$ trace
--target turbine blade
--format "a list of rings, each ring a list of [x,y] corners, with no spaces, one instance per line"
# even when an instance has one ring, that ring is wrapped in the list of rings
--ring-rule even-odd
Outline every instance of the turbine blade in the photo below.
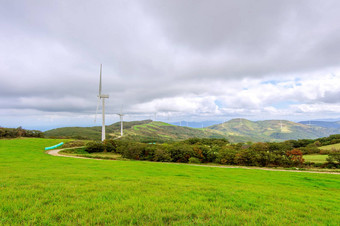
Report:
[[[94,122],[96,122],[97,115],[99,107],[100,101],[100,97],[98,97],[97,106],[96,111],[95,118]]]
[[[100,66],[100,77],[99,90],[99,97],[101,95],[102,85],[102,63]]]

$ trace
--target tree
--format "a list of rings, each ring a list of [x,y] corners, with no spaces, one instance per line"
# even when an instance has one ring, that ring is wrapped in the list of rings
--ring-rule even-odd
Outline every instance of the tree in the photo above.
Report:
[[[292,162],[295,165],[302,165],[304,161],[303,156],[303,154],[301,150],[296,148],[286,153],[288,157]]]

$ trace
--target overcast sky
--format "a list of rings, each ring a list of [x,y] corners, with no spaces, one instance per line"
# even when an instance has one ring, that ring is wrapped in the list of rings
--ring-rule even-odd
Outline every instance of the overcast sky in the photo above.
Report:
[[[283,1],[263,0],[241,0],[237,1],[217,0],[141,0],[76,1],[62,0],[56,1],[36,0],[20,1],[0,0],[0,126],[34,128],[42,129],[63,126],[100,125],[100,120],[93,121],[96,110],[100,64],[103,63],[103,93],[111,95],[106,101],[107,125],[119,120],[115,113],[119,112],[122,105],[128,121],[152,118],[157,111],[157,120],[168,121],[186,120],[190,121],[213,120],[223,121],[238,117],[254,120],[275,119],[301,120],[321,118],[340,118],[340,1],[288,0]]]

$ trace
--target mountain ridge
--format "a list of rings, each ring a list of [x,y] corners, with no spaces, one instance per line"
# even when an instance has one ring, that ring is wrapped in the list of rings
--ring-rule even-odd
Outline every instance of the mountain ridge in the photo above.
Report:
[[[232,142],[248,142],[281,141],[293,139],[314,139],[331,135],[332,134],[340,133],[340,129],[334,128],[328,128],[298,123],[285,120],[275,120],[253,121],[238,118],[229,121],[203,128],[194,128],[183,126],[178,126],[159,121],[146,120],[140,121],[124,122],[124,135],[122,139],[131,140],[135,140],[143,142],[165,142],[182,140],[194,137],[203,138],[225,138]],[[99,140],[101,136],[101,126],[95,126],[93,127],[64,127],[45,131],[44,135],[51,137],[61,137],[59,136],[87,139]],[[106,139],[120,137],[120,121],[119,122],[106,126]]]

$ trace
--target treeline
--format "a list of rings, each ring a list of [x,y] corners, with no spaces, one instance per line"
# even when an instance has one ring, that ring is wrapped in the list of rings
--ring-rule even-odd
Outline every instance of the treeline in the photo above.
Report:
[[[303,154],[320,153],[320,151],[317,147],[329,142],[339,139],[340,135],[333,135],[329,137],[313,140],[291,140],[278,143],[272,142],[260,143],[243,143],[231,144],[225,139],[206,139],[192,138],[184,141],[160,144],[135,142],[120,140],[105,140],[103,143],[99,142],[92,142],[88,143],[85,150],[89,153],[105,151],[119,153],[125,158],[137,160],[143,160],[163,162],[196,163],[215,163],[229,165],[258,166],[265,167],[294,167],[307,165],[311,166],[314,163],[304,163]],[[340,158],[339,160],[340,152],[336,150],[329,153],[328,163],[324,164],[317,164],[314,166],[329,167],[334,167],[339,168]]]
[[[26,137],[44,137],[44,133],[38,130],[28,130],[21,128],[23,127],[13,128],[8,128],[0,127],[0,139],[3,138],[9,138]]]

